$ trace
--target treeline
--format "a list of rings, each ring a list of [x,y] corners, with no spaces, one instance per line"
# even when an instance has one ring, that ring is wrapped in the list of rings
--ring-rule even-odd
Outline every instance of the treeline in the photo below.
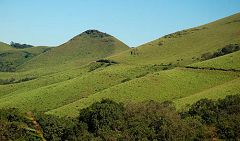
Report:
[[[90,107],[80,110],[80,115],[76,118],[61,118],[37,112],[34,112],[35,114],[34,122],[31,122],[32,119],[27,118],[25,114],[22,114],[15,109],[1,110],[0,113],[0,141],[11,140],[44,140],[54,141],[67,140],[72,141],[99,140],[116,141],[114,140],[125,141],[131,141],[138,140],[142,141],[151,140],[169,141],[176,140],[184,141],[189,140],[214,140],[218,139],[233,140],[240,140],[240,95],[236,95],[234,96],[228,96],[224,99],[218,100],[216,101],[205,99],[200,100],[194,104],[187,110],[183,112],[177,112],[172,102],[166,102],[160,103],[152,101],[135,104],[124,105],[107,99],[94,103]],[[43,136],[39,136],[39,134],[43,134]]]
[[[13,42],[10,42],[10,46],[11,46],[18,49],[29,48],[34,47],[34,46],[26,44],[22,44]]]

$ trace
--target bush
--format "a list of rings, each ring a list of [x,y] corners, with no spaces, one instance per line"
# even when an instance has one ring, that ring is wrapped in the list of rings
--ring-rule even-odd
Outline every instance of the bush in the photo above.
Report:
[[[109,99],[105,99],[100,102],[97,102],[90,106],[90,107],[81,110],[78,119],[80,123],[86,123],[88,126],[88,130],[93,133],[96,132],[96,133],[102,130],[118,130],[119,128],[118,126],[119,122],[122,122],[124,109],[123,105],[110,100]]]
[[[99,68],[104,67],[110,66],[114,64],[117,64],[117,62],[105,59],[99,59],[101,60],[97,60],[97,61],[90,64],[89,67],[89,72],[93,71]]]
[[[117,62],[111,60],[105,59],[101,59],[96,61],[97,62],[108,63],[113,64],[117,64]]]
[[[223,139],[236,140],[240,139],[240,114],[232,114],[230,115],[226,115],[220,116],[218,122],[216,126],[217,128],[217,133],[219,137],[219,138]]]
[[[189,140],[194,137],[190,134],[188,133],[192,130],[191,127],[186,123],[188,122],[182,121],[180,116],[175,109],[172,102],[168,102],[160,103],[152,101],[148,101],[150,102],[127,106],[125,114],[125,118],[127,123],[126,133],[124,133],[124,134],[126,138],[130,138],[130,140],[140,140],[144,139],[149,140]]]
[[[230,53],[235,52],[239,50],[240,50],[240,46],[237,44],[230,44],[228,45],[214,53],[213,56],[213,58],[225,55]]]
[[[230,95],[223,99],[220,99],[218,102],[218,109],[219,109],[221,114],[236,114],[240,113],[240,95]]]
[[[56,141],[63,140],[67,140],[71,138],[75,137],[74,128],[76,128],[76,124],[73,121],[66,118],[61,118],[49,115],[46,115],[38,113],[37,117],[37,121],[41,127],[43,132],[44,138],[47,140]]]
[[[214,101],[206,99],[201,99],[203,100],[200,100],[191,106],[189,110],[189,114],[192,116],[199,116],[208,124],[216,123],[217,119],[217,108],[218,110],[216,103]]]
[[[32,45],[24,44],[17,43],[11,42],[10,45],[11,46],[18,49],[29,48],[34,47]]]
[[[192,117],[199,116],[204,122],[201,123],[207,123],[207,125],[211,124],[215,130],[212,132],[217,132],[214,134],[217,134],[218,138],[222,139],[239,140],[240,138],[240,95],[235,95],[231,96],[227,96],[226,98],[215,101],[204,99],[200,100],[191,106],[188,112],[187,110],[187,113]],[[183,114],[186,119],[186,114]]]
[[[204,60],[206,60],[214,58],[225,55],[231,53],[235,52],[240,50],[240,45],[238,44],[231,44],[227,45],[221,49],[220,49],[213,53],[209,53],[209,52],[202,55],[201,58]]]

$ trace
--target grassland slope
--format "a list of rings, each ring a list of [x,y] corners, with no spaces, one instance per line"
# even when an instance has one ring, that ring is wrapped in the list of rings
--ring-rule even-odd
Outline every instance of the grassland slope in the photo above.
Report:
[[[33,59],[26,64],[24,64],[21,68],[24,70],[28,70],[34,68],[42,68],[58,66],[62,66],[58,68],[62,69],[72,67],[76,67],[98,59],[104,58],[106,57],[123,51],[129,49],[128,46],[123,43],[114,37],[108,34],[95,30],[88,30],[76,36],[67,42],[59,46],[54,48],[48,52],[44,53]]]
[[[11,48],[11,46],[5,43],[1,42],[0,43],[0,51],[6,50],[10,50]]]
[[[129,64],[167,64],[184,65],[202,61],[203,60],[202,55],[206,53],[210,53],[215,52],[220,49],[230,44],[240,44],[240,13],[221,19],[211,23],[194,28],[189,29],[176,32],[162,37],[158,39],[140,46],[111,57],[110,58],[118,62]]]
[[[47,51],[50,48],[46,47],[34,47],[21,49],[17,49],[7,45],[5,45],[0,48],[0,71],[9,72],[16,71],[18,67],[28,61],[42,53]]]

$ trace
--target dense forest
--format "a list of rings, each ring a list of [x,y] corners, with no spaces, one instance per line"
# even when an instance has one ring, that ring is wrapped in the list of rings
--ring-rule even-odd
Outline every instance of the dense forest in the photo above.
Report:
[[[240,95],[236,95],[234,96],[227,96],[226,98],[215,101],[206,99],[201,99],[182,112],[177,111],[173,103],[169,101],[161,103],[153,101],[149,101],[135,104],[126,104],[118,103],[108,99],[105,99],[100,102],[97,102],[84,109],[80,110],[79,116],[75,118],[63,117],[56,117],[51,115],[47,115],[42,112],[33,111],[33,112],[22,113],[16,109],[0,109],[0,141],[13,140],[47,140],[51,141],[66,140],[72,141],[79,140],[107,140],[111,141],[120,140],[127,140],[131,141],[136,140],[159,140],[163,141],[174,140],[196,140],[215,139],[240,140]]]

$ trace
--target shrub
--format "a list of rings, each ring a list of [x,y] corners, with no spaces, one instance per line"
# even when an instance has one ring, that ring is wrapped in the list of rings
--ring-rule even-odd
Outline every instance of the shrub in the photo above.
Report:
[[[67,140],[75,137],[74,129],[76,128],[76,123],[75,123],[71,120],[67,118],[61,118],[49,115],[45,115],[45,114],[38,113],[36,117],[38,122],[42,129],[44,138],[47,140],[51,140],[55,141],[62,140]]]
[[[108,63],[113,64],[117,64],[117,62],[111,60],[105,59],[101,59],[96,61],[97,62]]]
[[[21,49],[25,48],[29,48],[34,47],[32,45],[24,44],[17,43],[11,42],[10,45],[11,46],[15,48]]]
[[[104,67],[110,66],[114,64],[117,64],[117,62],[111,60],[103,59],[99,59],[101,60],[97,60],[97,61],[90,64],[89,67],[89,72],[93,71],[99,68]]]
[[[94,132],[98,132],[102,130],[118,130],[118,122],[121,122],[123,119],[123,113],[124,109],[123,105],[115,102],[108,99],[106,99],[99,102],[97,102],[93,104],[89,107],[81,110],[78,119],[80,123],[86,123],[88,126],[88,130],[93,133]]]
[[[168,67],[163,67],[163,70],[168,70]]]
[[[236,114],[240,113],[240,95],[230,95],[223,99],[220,99],[218,102],[218,108],[223,115],[223,113],[230,114]]]
[[[210,127],[212,126],[213,130],[212,132],[216,132],[217,136],[221,139],[238,140],[240,139],[240,109],[240,95],[234,95],[232,96],[227,96],[226,98],[215,101],[204,99],[200,100],[191,106],[191,107],[187,113],[192,117],[197,116],[201,117],[201,119],[205,121],[207,125],[211,124],[211,126],[208,126],[208,128],[212,128]],[[186,114],[183,114],[186,119]]]
[[[238,44],[230,44],[228,45],[227,45],[221,49],[220,49],[213,53],[209,53],[209,52],[202,55],[201,58],[204,60],[210,59],[225,55],[231,53],[235,52],[240,50],[240,45]]]
[[[193,138],[194,138],[195,134],[188,134],[193,131],[187,121],[182,120],[180,116],[173,105],[173,103],[168,101],[166,102],[160,103],[152,101],[148,101],[150,102],[146,102],[138,104],[132,105],[132,104],[127,106],[126,109],[125,115],[125,119],[127,119],[127,127],[125,135],[126,136],[131,138],[131,140],[140,140],[144,139],[149,140],[189,140]]]
[[[191,106],[189,110],[189,114],[192,116],[199,116],[208,124],[216,123],[217,119],[217,108],[218,110],[216,103],[214,101],[207,99],[203,99],[201,100],[200,100]]]
[[[240,114],[233,114],[229,115],[224,115],[220,116],[218,122],[216,126],[217,128],[217,133],[219,137],[219,138],[224,139],[232,140],[236,140],[240,139]]]

